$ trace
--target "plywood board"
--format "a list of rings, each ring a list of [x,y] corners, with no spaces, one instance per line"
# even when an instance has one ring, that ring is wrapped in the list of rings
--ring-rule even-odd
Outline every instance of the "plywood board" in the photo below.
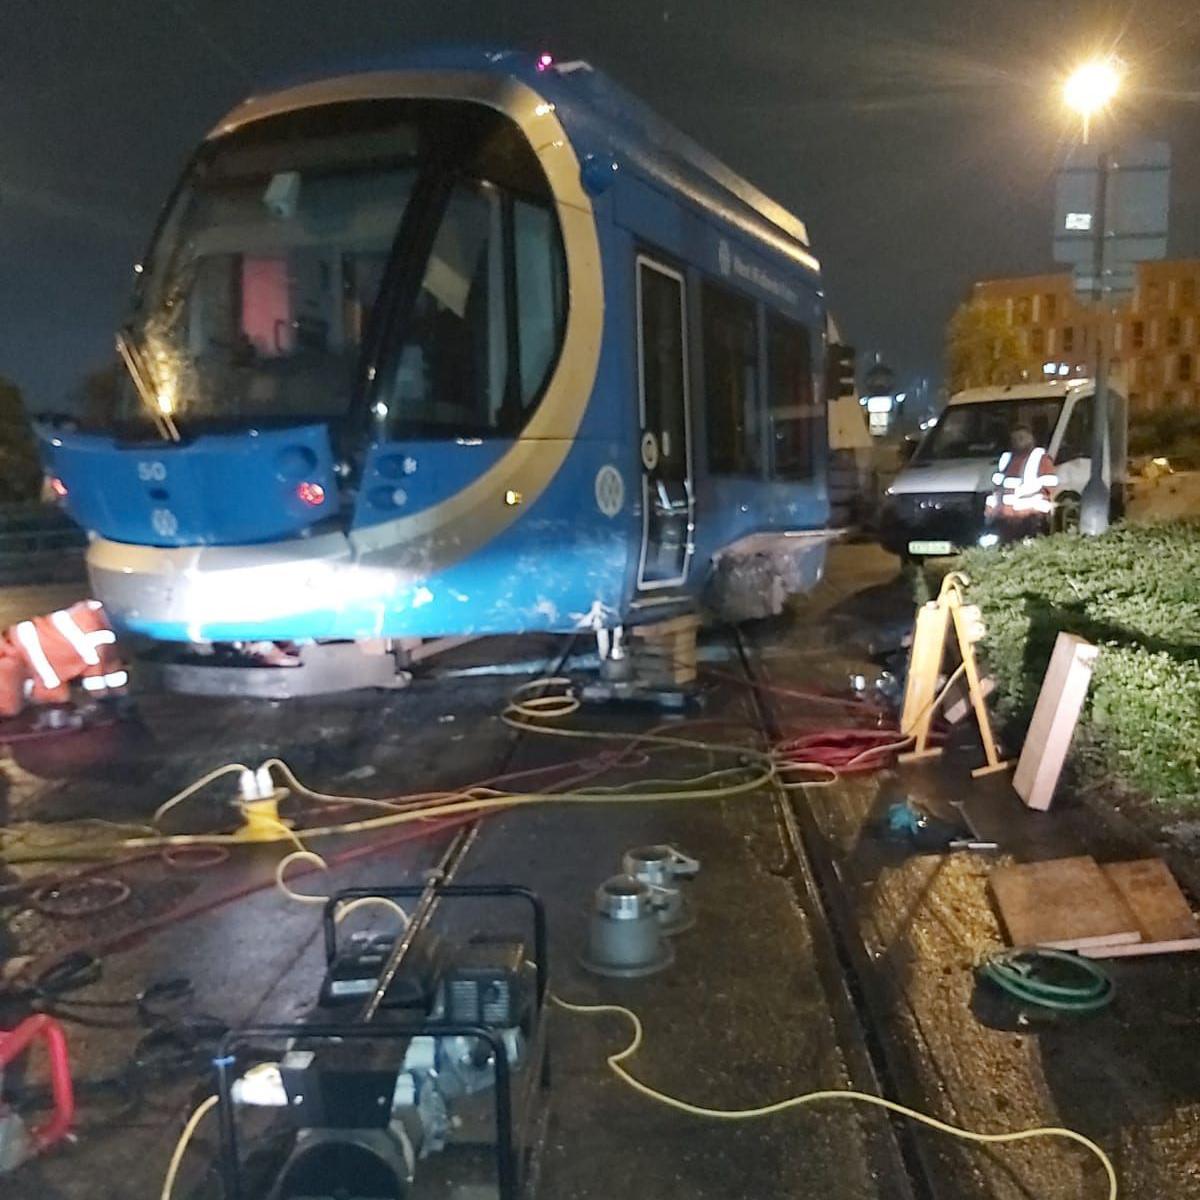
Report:
[[[1098,647],[1075,635],[1060,631],[1056,641],[1013,780],[1013,787],[1029,807],[1040,810],[1049,809],[1089,685]]]
[[[1131,910],[1091,857],[1085,856],[1000,867],[990,877],[991,888],[1012,946],[1041,946],[1069,950],[1092,946],[1134,943],[1142,940],[1138,924]]]
[[[1173,942],[1200,938],[1200,925],[1169,869],[1162,860],[1152,858],[1104,865],[1101,869],[1111,884],[1121,895],[1137,920],[1143,942]]]

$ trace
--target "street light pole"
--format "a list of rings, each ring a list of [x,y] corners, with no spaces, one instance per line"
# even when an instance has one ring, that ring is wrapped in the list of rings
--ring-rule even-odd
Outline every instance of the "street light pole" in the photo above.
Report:
[[[1093,419],[1090,453],[1090,477],[1081,495],[1080,532],[1091,536],[1105,532],[1109,526],[1111,505],[1109,484],[1105,477],[1105,465],[1109,450],[1109,410],[1107,381],[1108,367],[1108,315],[1104,275],[1108,182],[1110,166],[1110,153],[1106,147],[1098,157],[1097,184],[1093,223],[1093,265],[1092,298],[1097,317],[1094,382]]]
[[[1080,531],[1086,534],[1100,534],[1108,528],[1110,511],[1110,488],[1105,476],[1109,448],[1108,339],[1109,315],[1106,304],[1105,268],[1108,186],[1111,157],[1107,143],[1098,158],[1096,197],[1093,209],[1093,268],[1092,297],[1097,317],[1092,433],[1090,453],[1090,478],[1081,496]],[[1088,142],[1093,117],[1104,112],[1116,97],[1122,85],[1123,64],[1112,56],[1080,64],[1066,79],[1063,91],[1064,99],[1082,118],[1084,144]]]

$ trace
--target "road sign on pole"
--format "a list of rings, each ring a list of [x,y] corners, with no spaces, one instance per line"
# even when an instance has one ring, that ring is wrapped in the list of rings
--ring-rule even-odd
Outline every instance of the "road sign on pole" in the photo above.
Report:
[[[1074,268],[1078,293],[1095,298],[1133,290],[1135,263],[1166,257],[1169,199],[1170,151],[1167,143],[1144,141],[1123,145],[1104,154],[1087,145],[1074,149],[1058,175],[1054,233],[1054,260]],[[1096,243],[1102,246],[1099,287],[1095,278]],[[1100,214],[1100,173],[1106,176],[1103,194],[1104,214]]]
[[[1111,493],[1104,466],[1113,443],[1107,380],[1111,320],[1109,306],[1115,295],[1133,291],[1136,263],[1166,257],[1168,227],[1170,150],[1165,143],[1145,141],[1098,151],[1086,145],[1075,149],[1059,174],[1056,201],[1054,244],[1056,261],[1073,266],[1077,294],[1090,298],[1098,309],[1090,478],[1081,496],[1080,529],[1085,534],[1100,534],[1110,525]]]

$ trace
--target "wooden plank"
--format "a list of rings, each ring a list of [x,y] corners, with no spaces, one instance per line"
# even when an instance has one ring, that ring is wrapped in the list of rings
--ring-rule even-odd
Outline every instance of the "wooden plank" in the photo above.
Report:
[[[950,614],[948,608],[931,601],[918,610],[912,649],[910,653],[906,692],[901,721],[901,730],[906,736],[915,737],[917,751],[924,751],[933,714],[932,703],[936,696],[937,683],[943,661]]]
[[[692,683],[697,677],[697,631],[695,627],[688,629],[681,629],[675,633],[672,643],[674,659],[674,682],[678,684]]]
[[[1128,906],[1091,857],[1085,856],[1000,867],[990,877],[991,889],[1012,946],[1041,946],[1068,950],[1141,941],[1138,923]]]
[[[1162,860],[1152,858],[1101,865],[1105,876],[1121,895],[1137,920],[1143,941],[1150,943],[1175,942],[1200,939],[1200,924],[1167,866]]]
[[[1005,772],[1011,769],[1013,765],[1012,760],[1004,760],[993,763],[989,763],[974,769],[970,773],[973,778],[981,778],[993,774]]]
[[[973,778],[1007,768],[1008,763],[1001,761],[994,739],[984,695],[982,691],[967,614],[962,605],[956,605],[953,610],[953,619],[969,694],[975,711],[980,734],[984,748],[987,765],[972,772]]]
[[[902,752],[898,757],[898,761],[903,764],[926,761],[942,757],[943,751],[942,746],[938,746],[918,751]]]
[[[1079,948],[1079,952],[1082,956],[1095,959],[1157,955],[1167,953],[1176,953],[1200,950],[1200,937],[1170,941],[1129,943],[1088,946]]]
[[[1059,632],[1013,780],[1013,786],[1028,807],[1044,811],[1050,806],[1089,685],[1098,647],[1075,635]]]

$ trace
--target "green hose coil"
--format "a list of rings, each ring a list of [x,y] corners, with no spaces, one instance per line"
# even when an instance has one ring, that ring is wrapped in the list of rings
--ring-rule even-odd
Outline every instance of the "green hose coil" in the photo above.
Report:
[[[1057,1011],[1079,1013],[1093,1012],[1108,1007],[1116,990],[1112,978],[1097,964],[1080,956],[1053,949],[1032,948],[1000,951],[988,957],[977,969],[980,977],[990,981],[1007,994],[1022,1002]]]

